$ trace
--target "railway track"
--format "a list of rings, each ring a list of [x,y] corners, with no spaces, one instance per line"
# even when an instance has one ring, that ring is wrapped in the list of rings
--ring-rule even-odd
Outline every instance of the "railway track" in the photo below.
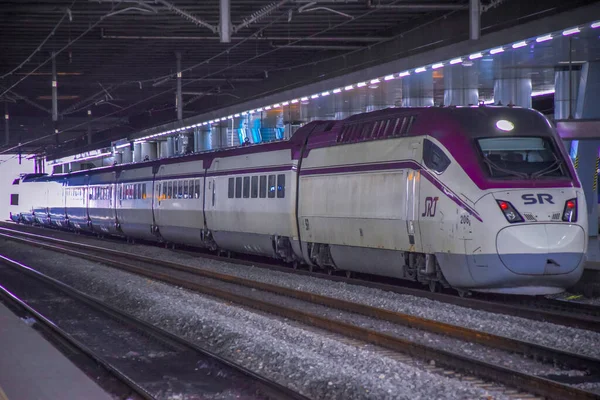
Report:
[[[0,255],[0,294],[3,299],[24,310],[38,321],[51,328],[53,332],[79,349],[104,367],[130,388],[137,397],[126,397],[131,398],[155,399],[172,396],[185,398],[189,395],[224,398],[308,400],[304,396],[204,350],[196,345],[112,307],[15,260]]]
[[[543,298],[532,300],[495,299],[493,300],[469,297],[464,298],[459,296],[446,293],[433,293],[427,290],[366,280],[315,272],[276,265],[255,260],[250,260],[220,256],[201,252],[181,251],[182,253],[213,260],[256,267],[307,276],[315,276],[323,279],[368,287],[405,295],[420,297],[468,308],[484,311],[519,317],[600,332],[600,307],[591,305]],[[5,226],[15,226],[15,224],[0,223],[0,232],[9,235],[19,235],[27,237],[41,239],[45,237],[31,232],[25,232],[21,229],[36,229],[28,226],[21,226],[17,229],[9,228]],[[58,240],[53,243],[62,244],[70,241],[53,238],[47,238]],[[58,234],[73,235],[62,231],[51,231]]]
[[[161,261],[125,252],[34,235],[14,233],[12,237],[5,231],[0,236],[47,249],[105,264],[242,305],[295,320],[305,324],[393,350],[427,362],[434,360],[436,365],[465,374],[471,374],[481,378],[541,396],[559,399],[587,399],[600,398],[598,394],[579,389],[566,383],[590,383],[600,382],[600,360],[554,349],[527,342],[497,336],[470,329],[341,300],[195,268],[170,262]],[[564,373],[541,376],[520,371],[462,354],[394,335],[388,332],[365,328],[363,324],[351,322],[361,317],[366,317],[464,342],[473,343],[492,349],[532,360],[545,360],[546,364],[563,366]],[[324,307],[350,313],[351,318],[331,318],[324,312],[314,307]],[[292,306],[287,299],[303,302],[301,306]]]

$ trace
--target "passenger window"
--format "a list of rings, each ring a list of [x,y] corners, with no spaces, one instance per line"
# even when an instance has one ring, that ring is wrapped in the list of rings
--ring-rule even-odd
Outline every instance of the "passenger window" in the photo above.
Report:
[[[146,188],[146,183],[143,183],[142,186],[142,199],[146,199],[147,195]]]
[[[183,180],[185,181],[182,181],[183,185],[183,197],[184,199],[188,199],[189,197],[189,184],[187,180]]]
[[[236,179],[235,196],[237,198],[241,198],[242,192],[242,179],[241,177],[237,177]]]
[[[168,199],[171,199],[173,195],[173,183],[174,182],[170,181],[168,183],[168,188],[167,195]]]
[[[243,197],[245,198],[249,198],[250,194],[250,178],[251,177],[247,176],[243,178]]]
[[[276,186],[275,177],[276,179],[275,175],[269,175],[268,178],[268,198],[275,198],[276,190],[275,184]]]
[[[200,181],[201,180],[197,179],[195,181],[195,186],[194,197],[195,199],[199,199],[200,197]]]
[[[136,199],[141,199],[141,186],[142,186],[141,184],[137,184],[136,187]]]
[[[167,182],[163,182],[162,185],[162,198],[163,200],[167,198]]]
[[[450,160],[440,148],[428,139],[425,139],[423,143],[423,157],[425,165],[430,169],[440,174],[444,172],[450,164]]]
[[[410,131],[413,124],[416,118],[415,116],[412,116],[408,118],[408,120],[407,125],[405,130],[403,130],[402,134],[405,135],[407,135]]]
[[[234,198],[235,185],[235,181],[234,178],[229,178],[228,185],[228,198]]]
[[[179,180],[177,183],[178,190],[177,193],[178,196],[177,197],[178,199],[182,199],[183,197],[183,181]]]
[[[267,177],[263,175],[264,176],[260,176],[259,195],[260,198],[266,198],[267,186]]]
[[[285,175],[281,174],[277,176],[277,198],[284,198],[285,196]]]
[[[251,198],[257,198],[258,196],[258,176],[252,176],[251,181]]]

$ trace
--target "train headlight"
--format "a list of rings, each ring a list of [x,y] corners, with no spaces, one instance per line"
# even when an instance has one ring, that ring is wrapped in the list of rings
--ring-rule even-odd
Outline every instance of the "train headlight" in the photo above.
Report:
[[[514,223],[523,222],[524,220],[523,218],[517,211],[510,202],[505,201],[501,200],[496,200],[499,206],[505,217],[509,223]]]
[[[562,220],[566,222],[576,222],[577,220],[577,199],[575,198],[566,201],[563,213]]]

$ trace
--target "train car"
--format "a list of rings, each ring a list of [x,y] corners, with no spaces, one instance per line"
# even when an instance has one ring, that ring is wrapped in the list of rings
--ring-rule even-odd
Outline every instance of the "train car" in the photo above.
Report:
[[[88,186],[88,178],[87,174],[81,173],[70,174],[66,187],[64,185],[64,192],[67,216],[69,227],[74,230],[91,232],[93,231],[88,212],[89,193]]]
[[[536,295],[557,293],[574,284],[581,277],[587,245],[587,215],[584,195],[576,173],[551,123],[540,112],[514,107],[395,108],[357,115],[341,121],[314,121],[299,129],[290,140],[221,150],[134,165],[116,166],[89,172],[88,214],[95,231],[195,245],[249,254],[258,254],[332,271],[361,272],[418,281],[437,291],[441,286],[455,288],[461,293],[473,291]]]
[[[138,168],[125,169],[117,172],[116,189],[116,205],[115,203],[117,227],[127,238],[139,238],[147,240],[155,240],[157,237],[153,229],[154,224],[153,209],[154,177],[153,169],[151,165],[145,165]]]
[[[297,238],[295,217],[296,179],[295,166],[298,160],[293,160],[287,143],[274,143],[269,145],[245,147],[217,153],[213,159],[205,161],[206,172],[205,210],[207,225],[211,236],[219,248],[237,252],[283,258],[288,262],[300,257],[294,257],[290,240]]]
[[[185,161],[185,159],[175,159],[175,162],[161,164],[155,176],[154,213],[153,229],[164,241],[172,243],[180,243],[193,246],[204,247],[207,243],[204,239],[206,225],[204,215],[204,197],[205,173],[202,159],[195,161]]]
[[[37,190],[38,185],[31,185],[30,183],[36,179],[47,175],[43,173],[31,174],[22,174],[18,177],[14,179],[11,186],[9,219],[14,222],[21,223],[34,223],[33,202],[34,195]]]

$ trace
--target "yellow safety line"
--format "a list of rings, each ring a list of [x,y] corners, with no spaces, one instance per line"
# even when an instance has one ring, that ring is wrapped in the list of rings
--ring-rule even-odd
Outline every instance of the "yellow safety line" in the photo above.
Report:
[[[8,397],[4,392],[0,386],[0,400],[9,400]]]

